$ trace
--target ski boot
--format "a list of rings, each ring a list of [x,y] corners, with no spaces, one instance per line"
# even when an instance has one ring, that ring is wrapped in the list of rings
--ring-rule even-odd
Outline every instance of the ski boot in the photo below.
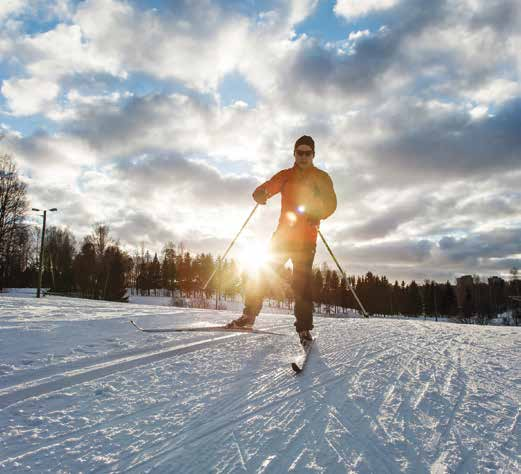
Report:
[[[227,329],[233,329],[242,328],[246,329],[248,328],[252,328],[253,325],[255,321],[256,317],[243,313],[244,314],[240,317],[226,324],[225,327]]]
[[[304,347],[313,341],[312,335],[311,334],[309,330],[303,330],[298,332],[299,338],[300,338],[300,342]]]

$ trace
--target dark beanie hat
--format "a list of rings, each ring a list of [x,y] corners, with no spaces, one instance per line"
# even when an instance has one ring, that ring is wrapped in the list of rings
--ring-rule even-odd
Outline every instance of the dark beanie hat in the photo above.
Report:
[[[295,149],[300,145],[307,145],[312,148],[313,152],[315,151],[315,144],[313,138],[310,136],[304,135],[299,138],[295,143],[294,148]]]

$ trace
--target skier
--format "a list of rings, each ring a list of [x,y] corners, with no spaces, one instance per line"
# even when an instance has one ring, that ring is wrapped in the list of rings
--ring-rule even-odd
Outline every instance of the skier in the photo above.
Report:
[[[246,289],[245,302],[242,316],[225,325],[228,329],[252,327],[262,307],[264,297],[274,273],[279,271],[290,258],[293,265],[293,279],[292,283],[295,299],[294,313],[296,318],[295,326],[303,345],[312,340],[311,331],[313,327],[312,276],[312,267],[316,248],[317,232],[320,220],[326,219],[336,210],[337,202],[331,178],[326,172],[315,167],[313,161],[315,154],[315,144],[312,137],[304,135],[295,142],[294,153],[295,162],[292,168],[285,169],[276,174],[268,181],[257,187],[253,193],[253,198],[258,204],[265,205],[268,199],[281,192],[281,212],[277,229],[273,235],[270,244],[271,259],[267,268],[262,271],[258,279],[251,279]]]

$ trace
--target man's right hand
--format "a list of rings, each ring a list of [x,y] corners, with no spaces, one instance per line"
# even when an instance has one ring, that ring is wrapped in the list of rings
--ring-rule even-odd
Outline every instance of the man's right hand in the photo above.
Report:
[[[269,196],[268,197],[268,192],[263,188],[259,188],[254,191],[253,195],[253,198],[258,204],[265,205]]]

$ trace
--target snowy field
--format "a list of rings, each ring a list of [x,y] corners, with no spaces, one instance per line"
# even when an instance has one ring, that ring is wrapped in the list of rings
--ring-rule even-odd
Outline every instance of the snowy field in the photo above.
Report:
[[[163,306],[173,306],[171,297],[159,296],[152,296],[129,295],[129,302],[133,304],[137,304]],[[241,313],[244,305],[242,298],[238,297],[234,300],[222,300],[218,302],[221,308],[225,308],[226,310]],[[283,306],[279,307],[276,303],[266,301],[264,305],[266,311],[275,314],[293,314],[293,310]],[[207,301],[210,308],[215,308],[215,299],[211,298]],[[189,298],[182,298],[188,305],[192,300]]]
[[[521,472],[521,330],[511,327],[481,327],[423,321],[372,319],[315,319],[317,342],[306,370],[296,377],[288,364],[299,350],[290,315],[261,314],[257,327],[283,332],[285,336],[209,333],[144,334],[135,330],[127,321],[132,318],[145,327],[216,324],[229,320],[235,313],[52,297],[38,300],[23,293],[0,295],[0,472],[144,472],[215,473],[241,472],[472,473]]]

